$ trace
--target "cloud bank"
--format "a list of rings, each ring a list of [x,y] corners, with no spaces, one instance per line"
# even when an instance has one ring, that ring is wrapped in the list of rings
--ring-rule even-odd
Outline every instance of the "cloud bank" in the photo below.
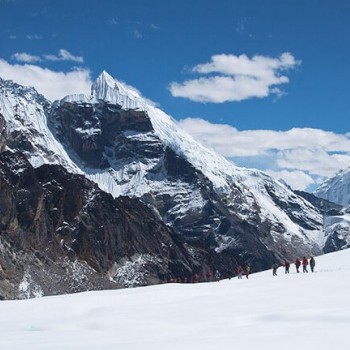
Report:
[[[183,97],[198,102],[204,102],[220,103],[234,101],[240,101],[252,98],[263,98],[273,94],[279,96],[283,95],[283,91],[278,86],[289,82],[289,78],[284,74],[299,65],[301,61],[296,60],[292,54],[285,52],[277,58],[256,55],[251,58],[245,55],[236,56],[224,54],[212,56],[209,63],[200,64],[192,68],[192,73],[196,73],[200,75],[206,75],[195,79],[191,79],[181,83],[173,82],[169,85],[169,90],[174,97]]]
[[[213,124],[203,119],[187,118],[178,123],[190,134],[205,145],[213,149],[227,158],[232,160],[238,165],[250,167],[256,167],[267,172],[271,175],[288,183],[292,188],[302,190],[322,182],[325,178],[333,175],[338,171],[350,165],[350,134],[339,134],[318,129],[304,128],[294,128],[287,131],[259,130],[251,130],[241,131],[229,125],[219,124]]]
[[[91,91],[91,83],[90,72],[88,69],[76,68],[68,72],[56,71],[30,64],[11,64],[0,58],[0,70],[1,78],[8,80],[12,80],[22,85],[30,86],[34,86],[37,91],[52,101],[60,99],[69,94],[83,93],[89,95]]]

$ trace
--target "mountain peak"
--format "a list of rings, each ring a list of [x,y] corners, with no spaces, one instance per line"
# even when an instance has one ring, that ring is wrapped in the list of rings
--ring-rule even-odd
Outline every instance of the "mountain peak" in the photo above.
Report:
[[[132,87],[115,79],[107,72],[103,70],[92,85],[91,88],[91,94],[89,97],[81,94],[69,95],[63,98],[60,102],[91,103],[95,103],[98,101],[104,101],[111,104],[116,104],[120,106],[124,109],[135,109],[146,110],[148,103],[135,88]]]
[[[97,78],[92,86],[93,89],[96,88],[102,87],[106,85],[110,87],[110,88],[114,88],[118,89],[118,87],[116,83],[116,81],[109,73],[104,70],[103,70],[99,76]]]
[[[98,77],[92,86],[92,98],[119,105],[126,109],[144,109],[145,105],[145,101],[140,95],[137,90],[115,79],[108,73],[104,70]]]

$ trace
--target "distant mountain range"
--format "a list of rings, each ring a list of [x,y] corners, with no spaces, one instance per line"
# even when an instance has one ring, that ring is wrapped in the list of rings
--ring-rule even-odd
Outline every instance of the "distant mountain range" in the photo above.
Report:
[[[5,207],[1,206],[0,249],[3,253],[0,257],[0,295],[18,298],[24,279],[36,286],[30,296],[38,290],[45,294],[54,294],[66,291],[141,285],[176,279],[190,280],[195,272],[203,276],[205,271],[219,270],[222,274],[232,275],[237,264],[251,264],[253,271],[269,268],[273,262],[344,248],[348,243],[348,236],[343,232],[343,239],[339,239],[339,231],[324,230],[326,218],[344,215],[342,207],[335,206],[333,212],[324,209],[324,203],[294,192],[282,183],[257,170],[238,168],[224,158],[205,148],[182,130],[172,118],[151,104],[136,91],[122,84],[103,71],[93,85],[91,96],[71,95],[52,103],[36,92],[34,88],[21,86],[11,81],[0,80],[0,170],[0,198],[7,198]],[[58,281],[67,279],[68,283],[44,285],[53,270]],[[21,257],[20,262],[11,258],[14,254]],[[72,274],[72,267],[82,272]],[[51,273],[43,274],[44,269]]]

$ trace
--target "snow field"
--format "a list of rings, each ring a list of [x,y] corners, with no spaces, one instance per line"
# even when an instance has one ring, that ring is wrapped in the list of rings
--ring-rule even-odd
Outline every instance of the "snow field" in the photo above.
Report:
[[[316,273],[296,274],[294,266],[291,266],[291,275],[285,275],[282,267],[278,269],[278,277],[272,277],[272,271],[253,274],[249,278],[225,280],[219,282],[192,284],[170,284],[123,290],[89,292],[77,294],[16,301],[0,301],[0,349],[70,350],[77,349],[120,349],[124,350],[148,349],[240,349],[294,349],[341,350],[349,349],[348,333],[350,328],[350,249],[316,258]]]

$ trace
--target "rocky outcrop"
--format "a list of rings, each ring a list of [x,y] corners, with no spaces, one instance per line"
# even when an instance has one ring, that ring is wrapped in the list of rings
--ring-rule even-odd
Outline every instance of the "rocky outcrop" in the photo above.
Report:
[[[344,222],[344,220],[341,224],[339,223],[335,225],[333,224],[332,226],[330,235],[328,236],[324,246],[324,253],[329,253],[341,250],[350,248],[350,222],[348,221]]]
[[[332,202],[323,198],[320,198],[312,194],[301,191],[295,191],[298,195],[302,196],[319,209],[323,216],[324,242],[323,252],[326,253],[334,252],[342,249],[346,249],[350,247],[350,208]]]
[[[302,191],[297,191],[296,189],[295,193],[300,196],[306,199],[307,200],[314,206],[324,215],[338,215],[341,211],[343,208],[343,206],[330,201],[316,196],[310,193]]]
[[[64,293],[83,290],[152,284],[175,277],[184,276],[190,279],[195,271],[202,274],[206,267],[219,266],[225,260],[225,266],[233,271],[236,261],[232,256],[209,253],[203,247],[184,245],[173,231],[169,228],[148,208],[138,200],[125,197],[116,199],[100,190],[97,186],[82,176],[68,173],[63,167],[55,165],[44,165],[36,169],[32,167],[21,153],[7,151],[0,154],[0,197],[2,202],[0,208],[0,295],[6,298],[11,298]]]
[[[325,216],[324,221],[324,225],[326,240],[324,247],[324,252],[327,253],[350,248],[350,207],[346,207],[336,213],[329,215]]]
[[[153,131],[151,123],[145,112],[134,110],[126,111],[117,106],[102,102],[98,104],[87,104],[81,105],[73,103],[65,102],[54,108],[51,117],[50,122],[56,132],[56,136],[63,142],[71,146],[85,165],[94,168],[105,168],[110,166],[108,160],[118,159],[122,161],[126,158],[135,161],[159,155],[163,147],[158,140],[151,140],[147,143],[142,143],[143,148],[138,148],[137,140],[126,137],[131,133],[138,134],[136,133],[146,134]]]
[[[6,138],[6,123],[4,118],[0,113],[0,152],[4,151],[6,146],[7,141]]]

